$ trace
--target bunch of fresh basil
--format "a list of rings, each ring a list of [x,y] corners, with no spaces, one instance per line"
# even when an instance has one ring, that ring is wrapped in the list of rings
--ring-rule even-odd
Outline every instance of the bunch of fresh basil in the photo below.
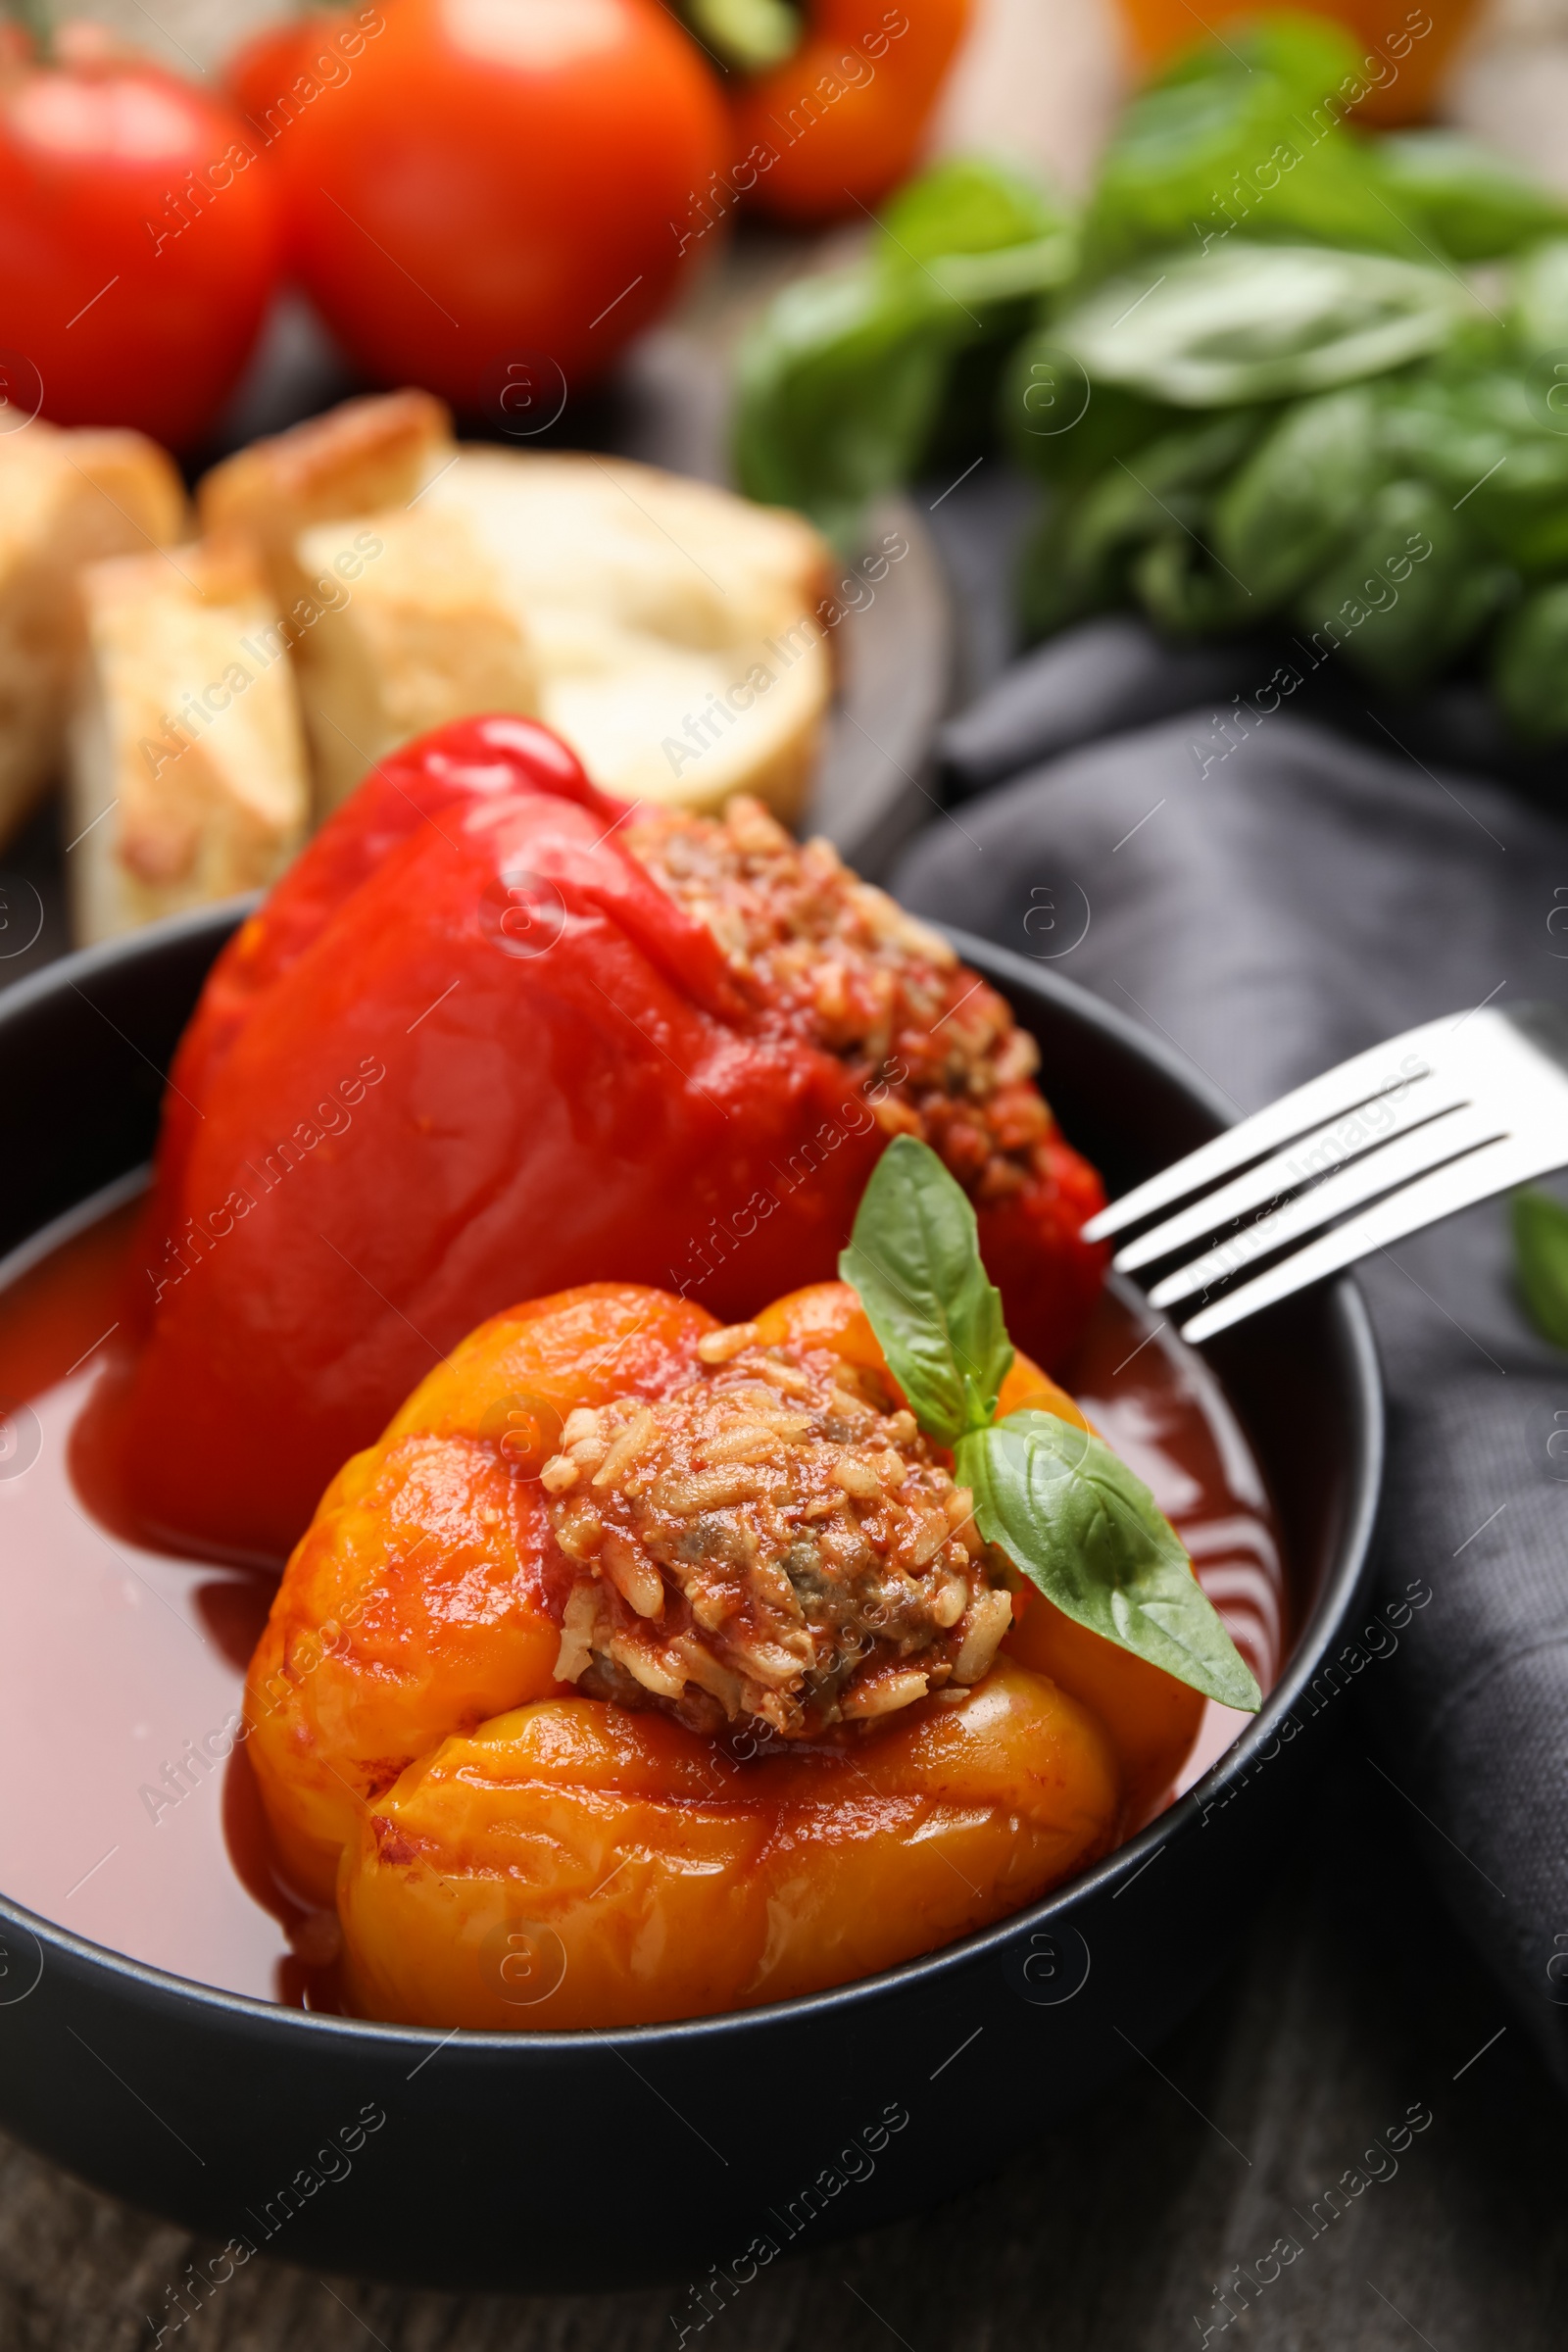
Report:
[[[750,497],[808,512],[841,545],[852,541],[867,501],[908,478],[939,453],[949,418],[962,434],[970,418],[990,416],[1008,358],[1038,315],[1040,295],[1068,278],[1077,264],[1077,235],[1069,208],[1019,174],[992,164],[956,161],[911,183],[884,210],[863,263],[797,280],[781,294],[740,351],[735,451],[736,474]]]
[[[741,363],[736,469],[751,495],[803,508],[840,539],[852,537],[868,499],[921,471],[972,462],[1000,428],[1047,492],[1018,584],[1024,620],[1034,635],[1133,603],[1170,634],[1213,634],[1283,620],[1388,689],[1415,689],[1458,660],[1483,661],[1515,731],[1542,742],[1568,735],[1568,208],[1471,144],[1444,131],[1364,137],[1346,119],[1364,90],[1358,50],[1323,19],[1276,15],[1194,52],[1128,105],[1081,215],[1014,172],[981,162],[944,164],[889,206],[863,263],[791,287],[749,338]]]

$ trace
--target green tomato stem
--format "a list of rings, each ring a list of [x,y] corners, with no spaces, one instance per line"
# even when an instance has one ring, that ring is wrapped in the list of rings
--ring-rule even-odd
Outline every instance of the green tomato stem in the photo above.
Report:
[[[48,61],[53,55],[55,26],[52,0],[3,0],[4,12],[29,34],[39,60]]]
[[[793,55],[805,36],[801,12],[787,0],[682,0],[683,13],[695,36],[716,54],[721,63],[742,73],[757,74],[777,66]]]

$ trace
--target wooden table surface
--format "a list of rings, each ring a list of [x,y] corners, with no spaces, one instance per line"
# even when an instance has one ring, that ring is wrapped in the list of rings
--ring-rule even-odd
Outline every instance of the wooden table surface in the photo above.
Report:
[[[1560,2352],[1568,2305],[1568,2160],[1562,2104],[1541,2077],[1526,2037],[1427,1886],[1408,1821],[1363,1759],[1353,1721],[1299,1849],[1287,1855],[1272,1892],[1236,1888],[1237,1905],[1254,1914],[1240,1959],[1186,2027],[1110,2093],[983,2188],[909,2221],[771,2267],[689,2345],[712,2352],[1150,2352],[1207,2342],[1279,2352]],[[676,2346],[685,2288],[533,2298],[417,2293],[254,2261],[175,2329],[184,2266],[217,2251],[85,2188],[19,2146],[0,2141],[0,2344],[6,2352],[126,2352],[155,2343],[155,2318],[189,2352],[653,2352]],[[1354,2167],[1382,2174],[1329,2223],[1323,2192]],[[1401,2154],[1363,2156],[1412,2110],[1432,2118]],[[1217,2296],[1238,2264],[1272,2280],[1247,2289],[1231,2322]],[[1283,2266],[1267,2257],[1282,2238],[1300,2247]]]

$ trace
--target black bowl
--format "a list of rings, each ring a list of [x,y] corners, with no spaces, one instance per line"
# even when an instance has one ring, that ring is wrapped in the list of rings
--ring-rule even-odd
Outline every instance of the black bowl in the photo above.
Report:
[[[208,1988],[115,1954],[0,1899],[0,2124],[98,2186],[233,2245],[210,2276],[262,2250],[310,2266],[442,2286],[581,2289],[667,2279],[678,2342],[790,2246],[864,2229],[976,2181],[1159,2041],[1221,1968],[1269,1870],[1287,1855],[1324,1728],[1311,1686],[1357,1601],[1374,1520],[1381,1461],[1381,1398],[1374,1349],[1358,1295],[1343,1280],[1226,1334],[1210,1357],[1270,1482],[1282,1522],[1300,1630],[1277,1690],[1222,1762],[1152,1827],[1061,1891],[997,1927],[891,1973],[811,1998],[678,2025],[616,2033],[446,2035],[305,2013]],[[238,918],[232,906],[183,918],[52,966],[0,998],[0,1090],[16,1151],[0,1178],[0,1283],[39,1229],[147,1158],[155,1133],[161,1076],[213,957]],[[1122,1188],[1224,1125],[1221,1103],[1160,1046],[1067,981],[961,935],[959,951],[1005,994],[1040,1043],[1048,1091],[1067,1132]]]

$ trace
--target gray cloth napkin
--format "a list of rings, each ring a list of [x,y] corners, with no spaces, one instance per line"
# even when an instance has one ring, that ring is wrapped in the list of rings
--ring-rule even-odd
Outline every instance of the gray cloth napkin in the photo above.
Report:
[[[905,904],[1037,956],[1165,1037],[1245,1112],[1352,1053],[1434,1016],[1508,1000],[1568,999],[1568,827],[1489,782],[1369,751],[1282,708],[1246,732],[1218,730],[1210,708],[1080,746],[934,819],[891,881]],[[1456,1913],[1508,1986],[1559,2082],[1568,2088],[1568,1358],[1532,1333],[1513,1289],[1505,1202],[1488,1202],[1374,1259],[1359,1275],[1376,1326],[1390,1393],[1390,1465],[1371,1619],[1420,1581],[1434,1597],[1359,1675],[1361,1743],[1410,1805],[1412,1826]],[[999,738],[1028,736],[1021,673],[1014,669],[967,718],[980,783]],[[949,758],[962,760],[963,734],[950,729]]]

